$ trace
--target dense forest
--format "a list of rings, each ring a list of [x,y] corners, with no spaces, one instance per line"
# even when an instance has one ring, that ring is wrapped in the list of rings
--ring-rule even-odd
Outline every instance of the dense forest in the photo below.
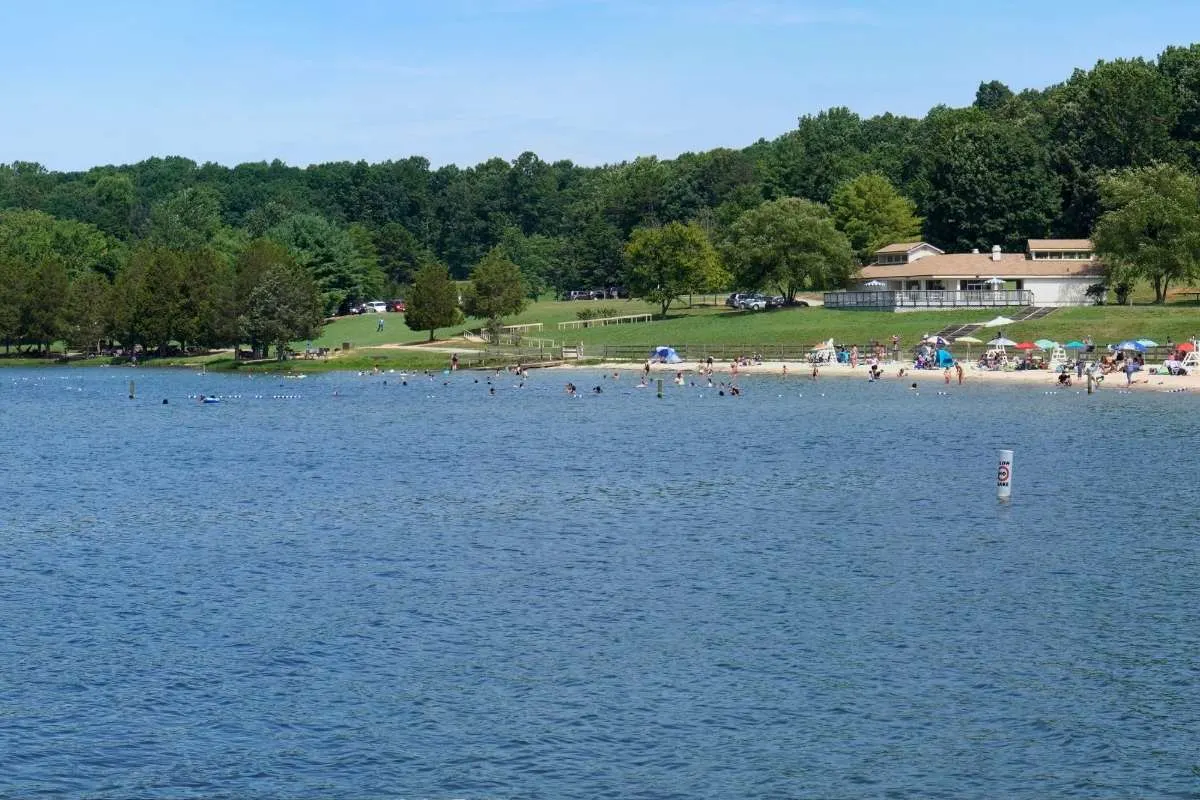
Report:
[[[43,347],[61,337],[80,347],[109,339],[150,348],[281,341],[362,300],[400,297],[420,267],[438,263],[462,280],[488,255],[500,254],[518,266],[529,293],[634,284],[630,257],[647,250],[643,241],[630,248],[638,230],[660,230],[677,223],[709,239],[721,266],[705,255],[706,282],[740,286],[768,279],[772,223],[793,212],[839,233],[858,261],[893,236],[915,235],[949,251],[1000,246],[1019,250],[1027,238],[1090,236],[1104,210],[1103,180],[1117,170],[1168,164],[1190,175],[1200,166],[1200,45],[1168,49],[1157,58],[1102,62],[1046,89],[1014,92],[1000,82],[982,83],[970,108],[935,107],[920,119],[885,114],[866,119],[843,107],[800,118],[796,129],[746,146],[592,167],[525,154],[510,162],[496,158],[471,167],[432,166],[420,156],[376,164],[344,162],[295,167],[278,162],[225,166],[174,157],[61,173],[21,160],[0,167],[0,335],[8,346]],[[843,282],[854,269],[833,257],[839,268],[794,267],[789,288],[814,288]],[[796,229],[796,247],[826,234]]]

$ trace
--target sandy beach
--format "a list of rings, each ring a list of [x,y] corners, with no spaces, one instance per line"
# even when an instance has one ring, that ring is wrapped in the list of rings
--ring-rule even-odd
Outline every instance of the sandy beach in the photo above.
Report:
[[[1103,376],[1098,391],[1125,390],[1150,391],[1200,391],[1200,374],[1177,376],[1150,373],[1151,366],[1134,374],[1132,384],[1126,386],[1125,374],[1116,372]],[[996,371],[979,369],[972,365],[964,365],[963,382],[1021,385],[1044,389],[1062,388],[1058,381],[1058,375],[1047,370]],[[785,375],[811,381],[812,365],[805,362],[765,362],[737,368],[737,376],[764,375]],[[888,361],[882,365],[883,373],[881,380],[932,385],[945,383],[944,370],[917,370],[905,365],[903,377],[899,374],[902,364]],[[642,369],[641,365],[625,362],[607,362],[588,366],[565,364],[556,369],[591,370],[607,374],[620,373],[621,377],[636,380]],[[854,368],[846,364],[819,365],[818,379],[856,379],[865,381],[869,379],[868,369],[863,363]],[[694,361],[675,364],[653,363],[650,367],[652,376],[668,378],[682,371],[685,377],[696,376],[705,366]],[[732,372],[732,364],[713,361],[713,375],[729,376]],[[1072,371],[1072,388],[1086,388],[1087,378],[1076,378]],[[950,383],[958,383],[954,371],[950,370]]]

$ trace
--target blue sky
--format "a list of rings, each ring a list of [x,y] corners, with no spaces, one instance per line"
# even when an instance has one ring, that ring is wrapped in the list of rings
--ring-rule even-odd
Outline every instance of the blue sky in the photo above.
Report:
[[[387,160],[422,154],[435,164],[471,164],[532,150],[545,159],[596,164],[724,146],[740,147],[788,131],[800,115],[843,104],[867,116],[888,111],[921,117],[933,104],[967,105],[981,80],[1002,79],[1016,90],[1058,82],[1103,58],[1155,56],[1168,45],[1200,40],[1200,3],[1184,0],[1009,0],[1003,3],[962,0],[877,0],[814,2],[795,0],[392,0],[261,0],[246,2],[188,0],[10,3],[2,4],[6,32],[0,54],[0,86],[5,124],[0,125],[0,161],[34,160],[60,170],[174,155],[229,164],[278,158],[295,165],[338,160]]]

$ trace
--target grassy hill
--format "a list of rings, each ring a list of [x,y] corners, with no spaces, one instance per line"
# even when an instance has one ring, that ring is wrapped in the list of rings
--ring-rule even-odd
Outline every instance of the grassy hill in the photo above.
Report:
[[[575,319],[577,310],[590,307],[610,307],[622,314],[650,313],[650,306],[640,301],[616,301],[572,302],[540,301],[532,304],[521,314],[505,321],[511,324],[543,322],[544,332],[529,334],[567,344],[582,343],[590,352],[603,345],[735,345],[812,344],[832,337],[840,343],[864,345],[874,340],[887,341],[896,334],[907,344],[951,324],[984,322],[1003,313],[1003,309],[965,309],[900,313],[829,310],[820,307],[783,309],[761,312],[734,311],[721,306],[701,306],[672,310],[666,319],[650,322],[558,331],[557,322]],[[1017,341],[1047,338],[1063,342],[1090,335],[1100,344],[1131,338],[1149,338],[1164,344],[1168,338],[1178,342],[1200,334],[1200,305],[1172,304],[1164,306],[1144,305],[1064,308],[1043,319],[1005,327],[1005,335]],[[400,314],[386,314],[384,331],[376,332],[378,316],[373,314],[340,319],[328,325],[317,345],[337,348],[343,342],[351,342],[356,349],[387,344],[419,344],[429,339],[427,334],[407,330]],[[455,329],[437,331],[439,338],[455,336],[465,327],[476,327],[482,323],[473,320]],[[993,334],[995,330],[987,329],[978,338]]]

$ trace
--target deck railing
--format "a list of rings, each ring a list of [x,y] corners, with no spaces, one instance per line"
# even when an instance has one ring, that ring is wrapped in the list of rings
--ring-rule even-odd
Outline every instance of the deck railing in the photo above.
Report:
[[[888,309],[988,307],[1026,306],[1033,305],[1033,292],[1029,290],[879,290],[875,291],[840,291],[824,293],[824,307],[829,308],[852,309]]]

